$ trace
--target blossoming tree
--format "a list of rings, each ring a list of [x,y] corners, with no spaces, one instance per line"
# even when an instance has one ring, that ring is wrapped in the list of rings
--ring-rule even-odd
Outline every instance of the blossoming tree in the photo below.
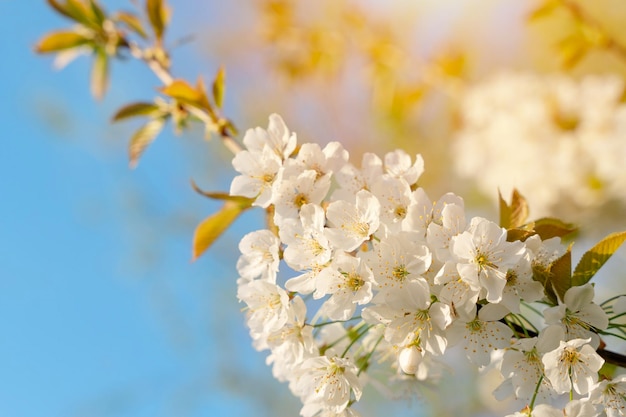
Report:
[[[366,386],[384,383],[409,384],[437,380],[447,368],[446,359],[458,352],[477,368],[493,367],[500,373],[502,382],[493,394],[498,399],[515,398],[519,407],[513,416],[623,416],[626,405],[626,359],[609,344],[626,337],[626,296],[619,295],[597,302],[592,278],[626,239],[626,232],[612,233],[590,248],[574,266],[570,246],[565,241],[577,230],[573,225],[548,216],[530,222],[526,199],[514,188],[509,202],[499,196],[500,217],[497,221],[470,215],[461,196],[449,193],[432,198],[419,183],[428,161],[398,149],[381,156],[368,152],[356,163],[341,143],[298,143],[297,136],[277,113],[269,116],[269,126],[246,130],[240,143],[234,125],[222,112],[225,72],[219,69],[209,92],[201,79],[194,85],[171,74],[169,56],[163,42],[169,16],[162,0],[146,0],[143,16],[125,12],[109,14],[94,0],[47,0],[51,7],[76,23],[72,29],[46,35],[36,47],[40,53],[56,52],[65,60],[84,50],[93,55],[92,92],[99,97],[106,91],[108,62],[121,54],[143,61],[162,81],[161,96],[153,101],[125,104],[112,118],[116,121],[138,116],[149,119],[131,138],[129,153],[132,166],[170,119],[178,130],[199,122],[209,134],[216,135],[233,154],[232,164],[237,172],[228,192],[206,192],[194,186],[199,193],[224,202],[223,208],[199,224],[193,240],[194,257],[200,256],[241,213],[252,208],[265,211],[267,222],[260,229],[240,237],[236,296],[241,302],[253,346],[260,351],[270,351],[267,360],[276,379],[286,382],[291,392],[302,400],[301,416],[355,416]],[[483,138],[495,134],[479,122],[480,129],[470,134]]]

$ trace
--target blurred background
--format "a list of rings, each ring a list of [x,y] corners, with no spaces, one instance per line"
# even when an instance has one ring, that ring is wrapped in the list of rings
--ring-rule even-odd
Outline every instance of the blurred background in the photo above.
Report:
[[[235,294],[237,243],[243,234],[262,227],[262,212],[247,212],[200,260],[191,263],[191,238],[196,225],[220,205],[195,194],[188,182],[192,178],[205,190],[227,190],[233,174],[229,154],[217,140],[206,142],[199,127],[176,137],[169,126],[146,151],[136,169],[128,169],[127,143],[138,122],[110,124],[111,114],[129,101],[150,101],[158,94],[159,80],[141,64],[130,59],[112,64],[110,89],[103,100],[94,102],[89,92],[90,59],[79,57],[60,72],[53,69],[53,58],[37,56],[33,47],[45,33],[71,25],[42,1],[0,0],[0,42],[2,91],[0,117],[4,127],[0,173],[0,416],[296,416],[301,406],[284,385],[275,382],[262,354],[252,349]],[[225,112],[243,132],[247,127],[266,126],[269,113],[278,112],[302,142],[341,140],[356,162],[363,152],[385,153],[398,147],[424,156],[427,169],[420,183],[433,199],[450,190],[463,196],[471,213],[496,218],[497,186],[506,198],[514,186],[530,199],[531,217],[556,216],[582,225],[574,259],[606,233],[626,229],[626,120],[624,85],[626,73],[626,9],[620,0],[590,2],[494,0],[362,1],[241,0],[196,2],[169,0],[173,13],[165,44],[172,50],[173,74],[193,82],[199,74],[209,81],[222,64],[227,74]],[[450,375],[444,384],[455,396],[442,395],[428,385],[407,399],[389,401],[374,394],[359,408],[363,415],[499,415],[504,410],[490,401],[490,389]],[[623,247],[598,276],[599,295],[623,292],[624,251]],[[132,1],[100,1],[108,11],[138,9]]]

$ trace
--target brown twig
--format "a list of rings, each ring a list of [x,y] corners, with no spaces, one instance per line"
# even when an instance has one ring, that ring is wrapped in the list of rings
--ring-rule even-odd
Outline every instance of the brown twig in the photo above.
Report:
[[[175,79],[167,67],[163,64],[163,60],[158,58],[153,52],[143,49],[133,42],[128,41],[124,44],[127,46],[132,57],[145,63],[149,68],[165,86],[170,85]],[[227,129],[219,129],[218,133],[225,147],[230,150],[234,155],[243,150],[241,146],[232,136]],[[200,109],[193,107],[189,107],[188,111],[202,121],[206,123],[211,123],[216,124],[220,118],[214,112],[210,114]]]
[[[599,33],[603,41],[599,46],[603,47],[603,48],[613,52],[626,60],[626,46],[621,44],[605,30],[601,23],[592,17],[586,12],[583,9],[580,5],[573,1],[569,0],[560,0],[561,5],[565,8],[573,15],[575,19],[586,24],[591,27]]]

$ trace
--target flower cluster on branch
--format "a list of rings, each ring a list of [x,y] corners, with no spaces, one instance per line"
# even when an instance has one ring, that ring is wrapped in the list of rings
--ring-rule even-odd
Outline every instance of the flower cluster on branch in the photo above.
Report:
[[[308,143],[300,146],[279,115],[270,116],[268,129],[248,129],[243,141],[246,149],[235,156],[232,164],[240,174],[232,180],[230,194],[251,199],[253,205],[272,210],[272,229],[258,230],[243,237],[240,244],[238,298],[245,303],[246,320],[256,350],[270,350],[268,361],[277,380],[288,382],[290,390],[303,401],[302,417],[359,415],[350,407],[362,397],[363,387],[373,380],[372,374],[409,383],[437,379],[445,368],[443,357],[456,347],[477,367],[495,366],[504,380],[495,392],[496,398],[516,397],[527,407],[515,415],[562,415],[598,416],[605,408],[608,415],[620,415],[626,399],[614,393],[621,380],[599,382],[598,375],[605,361],[596,351],[605,343],[599,338],[613,328],[621,332],[622,298],[615,298],[600,306],[594,302],[594,286],[588,282],[600,265],[589,266],[584,257],[573,274],[558,272],[570,253],[559,238],[572,232],[553,219],[525,224],[524,199],[516,194],[510,206],[502,202],[508,213],[509,230],[483,217],[467,218],[462,197],[449,193],[433,201],[419,185],[425,162],[400,150],[384,155],[364,154],[359,168],[349,161],[348,152],[336,141],[323,147]],[[619,245],[624,238],[611,236],[603,241]],[[555,400],[568,395],[568,402],[555,408]]]

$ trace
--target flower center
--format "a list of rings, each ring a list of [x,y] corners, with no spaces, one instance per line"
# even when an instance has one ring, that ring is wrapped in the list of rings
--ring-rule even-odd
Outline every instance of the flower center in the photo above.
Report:
[[[356,222],[352,224],[352,229],[356,232],[358,236],[366,237],[369,236],[369,227],[368,223],[362,222]]]
[[[398,266],[397,266],[393,269],[392,274],[393,278],[401,282],[405,280],[405,278],[411,273],[406,269],[405,265],[400,265]]]
[[[356,292],[362,288],[365,282],[361,277],[361,276],[356,273],[343,273],[346,279],[345,282],[346,286],[352,290],[354,292]]]
[[[565,362],[565,363],[570,365],[570,366],[578,362],[579,360],[579,354],[575,349],[569,348],[565,348],[561,356],[561,362]]]
[[[296,195],[293,201],[296,207],[297,206],[299,208],[308,203],[308,199],[306,195],[302,193]]]
[[[509,269],[507,272],[506,277],[507,285],[512,286],[516,286],[518,281],[518,277],[517,273],[513,270]]]
[[[403,218],[406,216],[407,212],[407,211],[406,207],[402,206],[397,206],[394,211],[394,215],[399,218]]]
[[[496,265],[490,261],[486,254],[485,254],[479,252],[476,257],[475,260],[480,269],[485,269],[483,268],[489,267],[494,269],[498,269]]]

